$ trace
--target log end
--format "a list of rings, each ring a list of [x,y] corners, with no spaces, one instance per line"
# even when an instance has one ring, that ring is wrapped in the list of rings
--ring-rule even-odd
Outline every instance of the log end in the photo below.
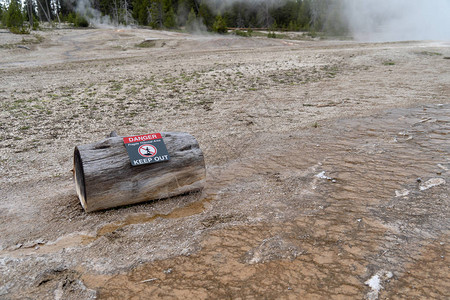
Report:
[[[84,210],[87,210],[86,195],[85,179],[83,165],[82,161],[78,147],[75,147],[74,154],[74,180],[77,194],[80,200],[80,202]]]

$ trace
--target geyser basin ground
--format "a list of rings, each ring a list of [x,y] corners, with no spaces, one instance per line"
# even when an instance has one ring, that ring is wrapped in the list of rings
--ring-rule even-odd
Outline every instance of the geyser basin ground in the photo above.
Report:
[[[3,33],[0,61],[1,130],[0,207],[0,297],[19,300],[25,297],[77,299],[97,297],[122,299],[150,293],[162,297],[209,298],[242,297],[293,298],[366,297],[441,298],[448,294],[448,287],[449,201],[449,60],[449,43],[422,42],[363,44],[352,42],[287,40],[209,36],[197,37],[176,33],[142,30],[58,30],[42,33],[37,42],[27,44],[31,50],[14,47],[20,42]],[[197,138],[206,158],[208,182],[203,193],[91,214],[84,213],[78,201],[72,181],[72,152],[74,145],[99,140],[115,128],[122,136],[174,130],[190,132]],[[166,42],[151,48],[135,47],[147,38],[158,38]]]

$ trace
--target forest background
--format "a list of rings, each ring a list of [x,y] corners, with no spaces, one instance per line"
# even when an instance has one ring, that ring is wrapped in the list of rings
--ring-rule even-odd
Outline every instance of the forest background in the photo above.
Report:
[[[341,15],[343,0],[230,0],[226,1],[214,0],[21,0],[2,0],[0,4],[0,18],[2,27],[6,27],[16,33],[25,33],[32,29],[38,29],[41,22],[56,23],[69,23],[76,27],[103,26],[148,26],[154,29],[184,29],[191,32],[202,31],[211,31],[225,34],[230,28],[237,29],[246,29],[245,33],[251,33],[253,29],[302,31],[317,32],[322,31],[334,35],[344,35],[349,31],[345,19]]]

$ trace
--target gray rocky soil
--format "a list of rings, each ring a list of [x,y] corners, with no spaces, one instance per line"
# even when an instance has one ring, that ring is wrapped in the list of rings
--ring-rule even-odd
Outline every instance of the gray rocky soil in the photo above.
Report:
[[[250,38],[211,35],[193,36],[184,33],[125,29],[51,30],[20,37],[0,30],[0,299],[181,299],[351,299],[446,299],[450,294],[449,250],[450,112],[450,42],[361,43],[350,41]],[[207,179],[205,189],[200,193],[85,214],[76,195],[72,175],[73,147],[104,139],[113,129],[123,136],[168,131],[186,131],[196,137],[205,156]]]

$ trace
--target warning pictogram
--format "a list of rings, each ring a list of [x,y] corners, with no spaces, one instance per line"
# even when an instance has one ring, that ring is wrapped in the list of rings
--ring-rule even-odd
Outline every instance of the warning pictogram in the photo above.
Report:
[[[157,150],[155,146],[148,144],[143,144],[145,145],[141,145],[138,149],[139,154],[144,157],[152,157],[156,155],[157,154]]]

